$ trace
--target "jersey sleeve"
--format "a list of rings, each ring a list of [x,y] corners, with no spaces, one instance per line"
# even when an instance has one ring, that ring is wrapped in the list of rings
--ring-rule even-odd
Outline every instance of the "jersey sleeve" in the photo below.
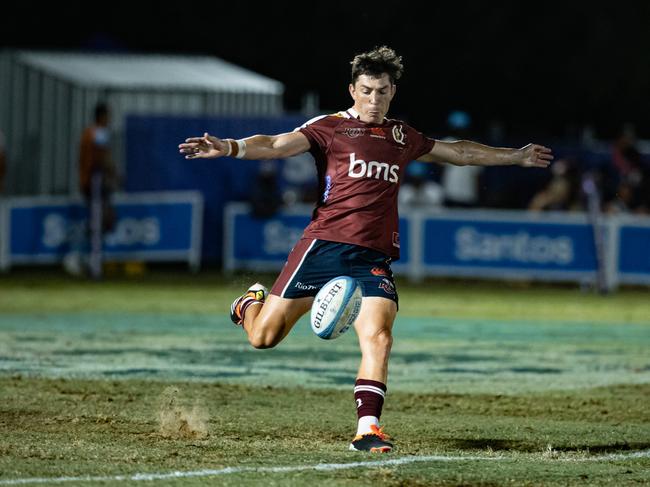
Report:
[[[409,131],[410,139],[409,143],[410,157],[411,160],[416,160],[423,155],[431,151],[435,144],[435,140],[426,136],[420,132],[416,130],[409,126]]]
[[[341,119],[333,116],[325,115],[313,118],[301,126],[295,129],[305,135],[309,141],[310,145],[310,152],[327,152],[334,135],[336,126],[340,123]]]

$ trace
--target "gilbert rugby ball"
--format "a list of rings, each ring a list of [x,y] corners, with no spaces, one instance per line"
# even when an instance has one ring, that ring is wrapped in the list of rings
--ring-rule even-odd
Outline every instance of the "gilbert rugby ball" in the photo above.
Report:
[[[348,276],[340,276],[331,280],[322,287],[316,296],[311,309],[311,327],[315,334],[323,339],[332,339],[336,338],[348,330],[358,316],[361,307],[362,299],[361,288],[356,280]]]

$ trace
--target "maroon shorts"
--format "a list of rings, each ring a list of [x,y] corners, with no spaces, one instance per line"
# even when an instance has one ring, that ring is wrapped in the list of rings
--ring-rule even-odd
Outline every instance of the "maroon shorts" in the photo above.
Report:
[[[301,238],[292,250],[282,271],[271,290],[271,294],[290,299],[315,296],[323,285],[337,276],[350,276],[359,282],[363,296],[383,297],[398,302],[398,296],[390,264],[391,258],[378,251],[356,245],[309,238]]]

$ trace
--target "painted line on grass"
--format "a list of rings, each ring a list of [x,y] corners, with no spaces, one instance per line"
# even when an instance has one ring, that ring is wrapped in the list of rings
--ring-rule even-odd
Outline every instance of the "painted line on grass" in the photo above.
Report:
[[[513,457],[495,456],[452,456],[435,455],[431,456],[412,456],[386,460],[359,462],[317,464],[293,466],[267,467],[227,467],[219,469],[208,469],[193,471],[177,471],[165,473],[139,473],[128,475],[36,478],[24,478],[0,480],[0,485],[21,485],[50,483],[83,482],[130,481],[145,481],[205,477],[244,473],[281,473],[311,470],[318,471],[331,471],[358,468],[396,466],[419,462],[489,461],[509,460]],[[650,450],[626,453],[574,458],[564,457],[545,459],[552,461],[609,461],[626,460],[640,458],[650,458]]]

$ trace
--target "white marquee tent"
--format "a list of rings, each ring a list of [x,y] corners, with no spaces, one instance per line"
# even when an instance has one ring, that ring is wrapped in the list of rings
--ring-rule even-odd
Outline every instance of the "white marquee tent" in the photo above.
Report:
[[[109,104],[112,114],[113,150],[117,160],[123,160],[125,116],[132,114],[149,114],[199,116],[222,115],[278,115],[282,113],[283,84],[214,57],[201,56],[110,54],[5,50],[0,53],[0,130],[5,134],[9,165],[6,186],[9,194],[68,194],[77,191],[77,166],[79,138],[84,127],[92,121],[94,105],[101,100]]]

